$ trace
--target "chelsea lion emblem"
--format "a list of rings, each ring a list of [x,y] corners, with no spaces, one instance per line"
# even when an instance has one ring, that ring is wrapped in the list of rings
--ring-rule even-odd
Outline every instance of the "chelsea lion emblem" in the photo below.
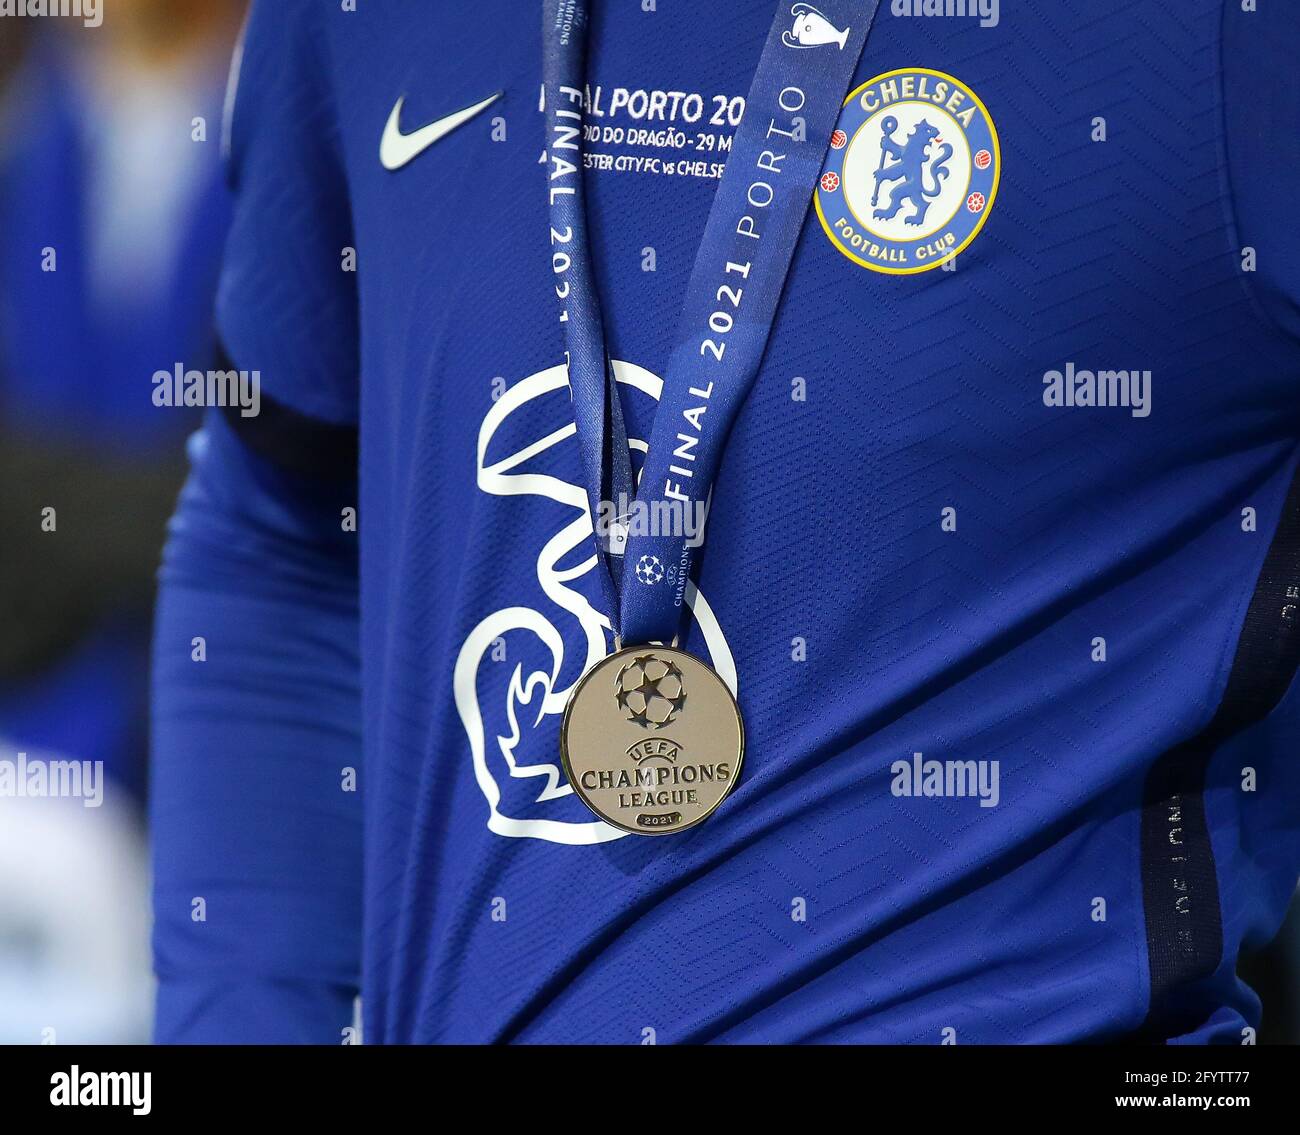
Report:
[[[815,194],[815,208],[826,235],[844,255],[863,267],[888,274],[913,274],[937,268],[975,240],[993,207],[1000,179],[1001,154],[996,130],[985,106],[969,87],[950,75],[921,67],[887,72],[854,89],[845,102]]]

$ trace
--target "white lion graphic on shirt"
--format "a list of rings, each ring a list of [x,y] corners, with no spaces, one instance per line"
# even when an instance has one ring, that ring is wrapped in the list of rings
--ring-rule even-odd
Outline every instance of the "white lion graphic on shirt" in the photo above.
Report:
[[[572,622],[561,629],[530,606],[503,607],[482,619],[469,633],[458,654],[453,677],[455,702],[469,742],[476,780],[489,805],[488,828],[499,836],[537,839],[568,845],[592,845],[622,838],[627,834],[599,820],[577,821],[553,819],[542,815],[544,804],[573,794],[558,760],[558,724],[573,685],[557,688],[565,657],[565,644],[581,635],[584,652],[582,674],[608,654],[609,619],[569,585],[596,568],[592,521],[585,489],[557,477],[518,469],[556,445],[576,444],[573,421],[498,460],[487,461],[496,430],[513,414],[532,401],[567,387],[567,368],[560,364],[528,377],[506,391],[488,412],[480,429],[477,450],[477,488],[493,496],[538,496],[569,506],[573,516],[539,549],[535,572],[542,591]],[[545,666],[529,670],[525,662],[514,663],[503,706],[489,706],[489,719],[500,727],[489,730],[479,698],[479,669],[496,642],[509,632],[530,632],[544,650]],[[735,694],[737,685],[734,660],[711,609],[692,584],[684,596],[703,635],[710,662]],[[643,368],[616,360],[613,364],[616,381],[658,400],[663,381]],[[504,804],[499,776],[536,781],[536,795],[525,809]],[[591,552],[574,567],[558,566],[580,549]],[[644,453],[647,443],[633,438],[629,446]]]

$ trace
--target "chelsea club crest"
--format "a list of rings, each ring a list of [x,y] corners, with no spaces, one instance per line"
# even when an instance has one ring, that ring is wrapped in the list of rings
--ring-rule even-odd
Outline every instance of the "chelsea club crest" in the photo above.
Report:
[[[935,269],[967,247],[980,232],[993,206],[1000,179],[1001,154],[996,130],[985,106],[970,88],[949,74],[921,68],[888,71],[853,90],[843,106],[814,198],[820,223],[835,247],[856,264],[886,274],[912,274]]]

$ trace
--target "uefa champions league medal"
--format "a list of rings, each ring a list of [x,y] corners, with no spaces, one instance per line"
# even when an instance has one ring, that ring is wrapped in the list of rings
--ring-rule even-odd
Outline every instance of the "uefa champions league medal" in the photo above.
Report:
[[[547,177],[552,268],[567,350],[567,370],[592,525],[606,500],[634,499],[661,515],[706,511],[727,436],[757,373],[840,106],[880,0],[824,0],[819,11],[806,4],[779,5],[715,196],[685,296],[677,341],[670,358],[640,480],[635,490],[620,399],[607,352],[583,209],[583,126],[587,5],[584,0],[543,0],[544,108],[547,115]],[[630,834],[663,835],[684,831],[708,818],[736,786],[744,753],[744,726],[732,691],[710,666],[675,645],[693,562],[703,536],[679,522],[668,532],[630,532],[625,541],[595,541],[599,580],[616,642],[639,643],[600,661],[579,680],[566,707],[560,735],[561,759],[572,790],[603,821]]]
[[[566,775],[575,792],[598,817],[625,831],[646,835],[672,835],[702,822],[721,804],[737,782],[744,753],[744,730],[740,711],[726,684],[710,667],[690,654],[672,647],[631,647],[603,659],[580,680],[567,706],[561,729],[561,755]]]

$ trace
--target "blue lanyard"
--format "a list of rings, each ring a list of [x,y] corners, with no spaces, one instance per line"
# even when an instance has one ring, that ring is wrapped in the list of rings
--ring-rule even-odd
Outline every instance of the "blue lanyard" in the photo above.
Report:
[[[597,540],[602,586],[615,633],[627,644],[675,641],[692,564],[703,542],[697,523],[707,512],[714,480],[731,427],[757,375],[793,255],[838,115],[880,0],[823,0],[819,7],[782,0],[762,53],[692,271],[635,500],[641,522],[626,539]],[[634,499],[625,424],[606,349],[600,307],[592,274],[583,203],[581,138],[588,0],[543,0],[544,75],[552,263],[565,336],[574,413],[593,524],[602,514],[602,503]]]

